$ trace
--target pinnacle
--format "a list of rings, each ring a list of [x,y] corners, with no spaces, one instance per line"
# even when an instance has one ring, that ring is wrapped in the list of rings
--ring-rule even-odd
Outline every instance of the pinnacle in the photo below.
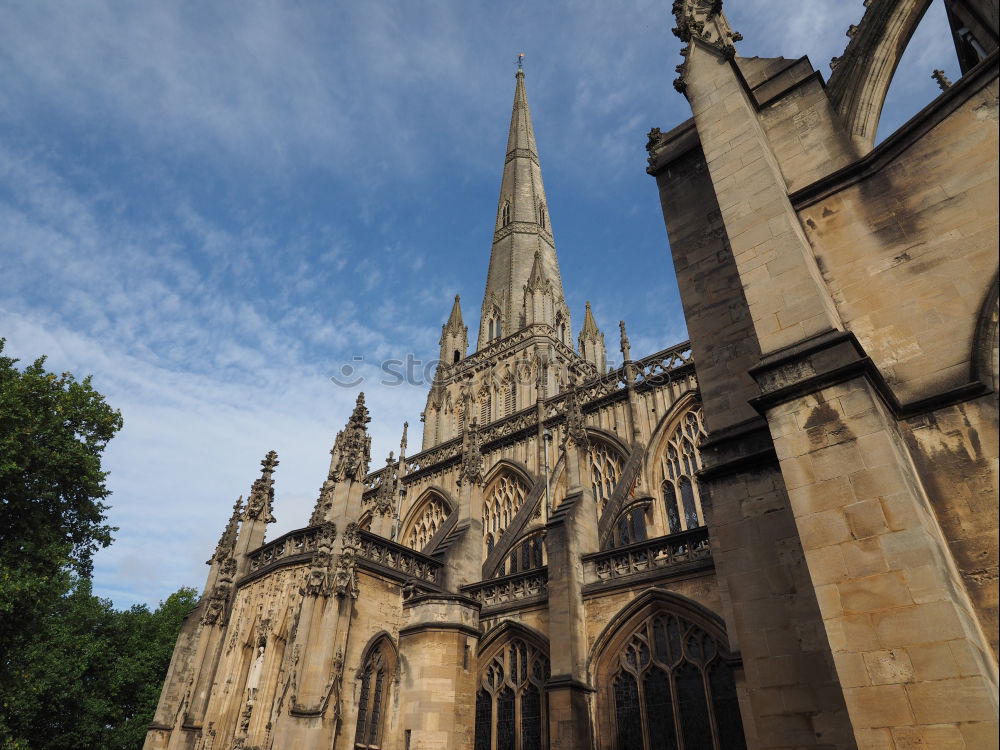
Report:
[[[581,332],[581,337],[586,338],[596,338],[600,335],[600,331],[593,316],[590,301],[586,302],[584,323]]]
[[[460,305],[460,296],[456,293],[453,305],[446,325],[446,329],[459,330],[464,327]]]
[[[367,424],[371,421],[369,413],[365,403],[365,399],[364,392],[359,392],[356,400],[356,404],[348,423],[348,427],[361,427],[363,430]]]
[[[525,288],[530,291],[542,289],[548,286],[549,282],[542,263],[540,251],[536,250],[534,256],[532,268]]]

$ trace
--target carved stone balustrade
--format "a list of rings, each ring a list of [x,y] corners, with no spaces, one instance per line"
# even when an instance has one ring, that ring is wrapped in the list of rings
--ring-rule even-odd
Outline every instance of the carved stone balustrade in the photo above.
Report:
[[[360,566],[367,568],[374,566],[374,571],[385,574],[402,582],[407,582],[414,579],[435,588],[441,584],[443,564],[428,556],[367,531],[360,531],[360,542],[357,553]]]
[[[247,577],[257,577],[268,570],[278,566],[300,562],[315,551],[320,526],[312,526],[293,531],[263,545],[249,554],[248,560]],[[240,583],[245,582],[245,577]]]
[[[583,556],[585,580],[585,592],[613,587],[620,582],[635,583],[637,577],[658,578],[673,574],[679,575],[713,567],[707,526],[674,534],[663,536],[601,552]]]
[[[463,592],[481,603],[484,612],[492,612],[504,609],[513,609],[524,605],[547,600],[547,567],[541,567],[526,571],[486,580],[463,588]]]

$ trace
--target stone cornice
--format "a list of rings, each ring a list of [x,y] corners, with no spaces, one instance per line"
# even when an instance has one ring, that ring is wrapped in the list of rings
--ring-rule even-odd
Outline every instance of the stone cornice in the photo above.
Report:
[[[531,222],[513,221],[502,227],[494,231],[493,245],[512,234],[525,234],[536,235],[542,239],[549,247],[555,250],[554,238],[550,231],[542,228],[537,223]]]

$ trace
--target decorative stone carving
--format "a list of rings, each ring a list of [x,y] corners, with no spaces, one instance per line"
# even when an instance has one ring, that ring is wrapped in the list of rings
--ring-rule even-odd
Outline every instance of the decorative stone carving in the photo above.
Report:
[[[482,485],[483,481],[483,456],[482,458],[480,436],[477,424],[474,420],[465,432],[461,467],[458,479],[459,486],[467,482],[472,485]]]
[[[222,562],[227,558],[231,557],[237,540],[240,520],[242,513],[242,494],[233,506],[233,512],[221,536],[214,553],[206,564],[212,564],[216,562]]]
[[[581,406],[579,385],[574,382],[568,390],[566,399],[563,404],[563,412],[565,420],[561,446],[564,451],[569,447],[576,447],[583,450],[589,449],[589,441],[586,430],[586,423]]]
[[[734,59],[736,52],[733,42],[743,39],[741,35],[731,29],[726,18],[722,12],[722,0],[675,0],[672,8],[677,24],[672,30],[673,34],[686,43],[686,47],[681,53],[685,60],[677,69],[679,76],[674,82],[675,89],[682,93],[686,90],[686,77],[691,45],[696,42],[712,48],[723,61]]]
[[[396,472],[397,466],[392,451],[387,458],[385,467],[382,474],[382,480],[373,499],[373,512],[383,516],[391,514],[394,510],[395,502]]]
[[[278,464],[277,453],[273,450],[268,452],[261,463],[262,469],[261,476],[253,483],[243,516],[243,521],[251,521],[260,520],[267,524],[275,521],[272,511],[274,495],[274,483],[272,476],[275,469]]]
[[[363,391],[357,398],[356,405],[345,429],[338,433],[331,453],[333,457],[329,479],[338,482],[348,480],[363,481],[367,473],[370,460],[371,438],[367,435],[366,426],[371,420],[365,404]]]
[[[336,535],[336,526],[331,522],[327,521],[322,524],[317,535],[316,549],[313,555],[305,585],[300,591],[301,595],[318,596],[329,596],[333,588],[332,568],[333,554],[333,545]]]
[[[209,626],[217,624],[225,624],[225,613],[233,588],[232,583],[236,570],[236,562],[234,558],[228,557],[223,561],[220,569],[218,581],[214,587],[206,603],[206,607],[202,619],[202,624]]]
[[[356,569],[357,562],[356,555],[360,539],[358,525],[352,522],[345,530],[342,541],[342,548],[333,577],[333,590],[338,599],[347,596],[357,599],[359,592]]]

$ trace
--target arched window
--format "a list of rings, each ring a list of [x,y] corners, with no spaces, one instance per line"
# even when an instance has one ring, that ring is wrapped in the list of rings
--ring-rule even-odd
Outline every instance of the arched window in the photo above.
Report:
[[[546,715],[543,686],[550,676],[549,660],[542,650],[520,638],[513,638],[498,649],[492,658],[487,657],[480,679],[476,700],[475,737],[475,750],[541,750],[545,746]]]
[[[457,363],[460,361],[461,357],[460,352],[459,350],[455,350],[453,354],[453,363]]]
[[[501,207],[500,226],[504,227],[510,224],[511,220],[511,214],[510,203],[508,200],[504,200]]]
[[[622,460],[618,453],[605,444],[596,441],[591,443],[590,456],[591,482],[594,496],[600,513],[602,514],[621,476]]]
[[[361,682],[358,703],[358,714],[354,744],[355,750],[379,750],[383,747],[382,739],[385,709],[388,703],[388,694],[395,671],[395,652],[386,638],[382,638],[368,653],[359,675]]]
[[[539,224],[542,229],[545,229],[547,225],[547,220],[546,207],[544,203],[540,203],[538,211],[539,215]]]
[[[746,748],[730,656],[726,651],[726,645],[704,629],[680,615],[661,611],[654,613],[641,622],[615,654],[606,674],[610,684],[606,685],[604,709],[612,714],[604,725],[609,728],[614,750],[660,750],[664,748],[704,748],[712,750],[739,750]]]
[[[661,456],[661,467],[663,478],[661,486],[669,534],[705,525],[700,494],[695,474],[701,467],[701,461],[697,446],[700,440],[705,435],[700,408],[693,408],[686,413],[671,433]]]
[[[515,412],[517,408],[516,400],[517,398],[517,392],[516,381],[512,378],[509,383],[504,392],[504,414],[509,415]]]
[[[625,510],[618,518],[611,538],[608,544],[608,548],[622,546],[647,540],[647,529],[645,515],[649,503],[641,503],[633,506]]]
[[[484,535],[492,535],[493,539],[498,541],[523,502],[527,494],[527,488],[517,475],[505,469],[488,487],[484,497],[483,522]]]
[[[509,555],[497,567],[494,577],[498,577],[506,575],[512,575],[519,572],[524,572],[543,567],[546,563],[544,540],[544,532],[532,534],[515,545]],[[489,543],[486,548],[491,551]]]
[[[490,311],[487,326],[487,341],[491,341],[501,337],[502,330],[500,310],[495,307]]]
[[[492,407],[492,395],[487,387],[480,395],[480,411],[479,420],[480,427],[491,421]]]
[[[423,549],[448,517],[450,511],[445,501],[439,495],[431,495],[422,502],[420,509],[409,525],[402,537],[404,544],[412,549],[419,551]]]

